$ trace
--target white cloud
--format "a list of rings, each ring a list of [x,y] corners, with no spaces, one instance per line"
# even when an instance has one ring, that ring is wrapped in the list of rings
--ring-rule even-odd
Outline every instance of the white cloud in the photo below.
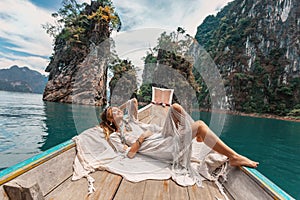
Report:
[[[7,68],[13,65],[25,66],[44,74],[48,74],[44,71],[48,63],[48,59],[42,58],[51,56],[52,50],[52,39],[41,26],[47,22],[53,22],[51,15],[52,11],[41,8],[36,6],[30,2],[25,0],[16,0],[12,1],[8,0],[0,0],[0,37],[5,41],[11,45],[2,44],[2,48],[5,48],[16,54],[7,54],[0,53],[0,68]],[[20,52],[29,54],[30,56],[24,54],[20,54]]]
[[[44,30],[41,25],[53,21],[51,15],[52,11],[43,9],[36,6],[28,1],[24,0],[16,0],[12,1],[8,0],[1,0],[0,5],[0,11],[1,15],[6,17],[0,17],[0,37],[7,41],[16,47],[10,47],[10,49],[17,51],[43,56],[50,56],[52,51],[52,39],[48,36]]]
[[[13,54],[6,54],[0,53],[0,68],[8,68],[14,65],[18,65],[20,67],[26,66],[31,69],[39,72],[45,75],[47,75],[49,74],[44,71],[46,66],[48,65],[48,59],[46,59],[36,56],[17,56]]]
[[[77,0],[77,1],[79,4],[86,3],[90,4],[91,2],[91,0]]]
[[[116,43],[116,49],[122,59],[130,59],[134,65],[140,69],[143,69],[143,64],[142,57],[146,56],[146,52],[157,45],[157,39],[163,31],[169,32],[172,31],[176,31],[177,27],[183,27],[187,33],[193,36],[196,34],[197,28],[208,15],[215,14],[231,0],[209,0],[211,1],[203,0],[167,0],[163,1],[157,0],[114,0],[113,3],[121,19],[123,32],[117,34],[113,37]],[[141,72],[138,73],[138,78],[141,78]]]
[[[146,56],[150,49],[156,46],[157,44],[157,40],[162,32],[170,32],[170,30],[154,28],[143,28],[145,29],[140,29],[132,31],[127,31],[116,34],[111,37],[113,38],[115,45],[115,50],[120,58],[125,59],[129,59],[136,68],[137,69],[138,69],[137,73],[138,77],[138,84],[141,84],[142,80],[141,79],[143,71],[142,71],[144,67],[144,61],[141,59]]]
[[[44,73],[44,70],[48,64],[48,60],[43,58],[51,55],[53,47],[52,44],[53,40],[46,33],[40,25],[48,22],[53,23],[53,19],[51,16],[52,10],[47,10],[33,4],[28,0],[0,0],[0,38],[13,45],[7,46],[2,45],[2,48],[6,48],[16,52],[21,52],[30,54],[31,56],[0,55],[0,67],[8,67],[15,64],[22,66],[27,66]],[[156,28],[174,30],[179,26],[185,28],[190,35],[195,35],[197,26],[200,25],[203,20],[207,15],[216,13],[216,10],[227,4],[230,0],[177,0],[167,0],[163,1],[153,0],[113,0],[113,4],[122,19],[123,27],[128,30],[133,30],[145,28]],[[90,3],[90,0],[78,0],[79,3]]]
[[[123,27],[132,29],[147,28],[160,28],[167,29],[176,30],[178,26],[185,28],[190,35],[195,35],[196,33],[197,26],[201,24],[205,17],[210,14],[216,14],[218,10],[232,0],[209,0],[211,1],[203,0],[175,0],[167,0],[163,1],[157,0],[134,0],[130,1],[119,0],[115,0],[114,3],[117,11],[120,15],[123,23]]]

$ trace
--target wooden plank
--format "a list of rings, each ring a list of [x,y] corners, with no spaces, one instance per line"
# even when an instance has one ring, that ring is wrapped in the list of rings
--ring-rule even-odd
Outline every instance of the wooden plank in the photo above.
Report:
[[[142,119],[144,120],[141,120],[141,122],[146,123],[150,124],[149,123],[151,122],[152,118],[153,117],[148,116],[150,117],[146,117]]]
[[[71,140],[69,140],[56,146],[48,150],[30,158],[13,166],[8,168],[1,171],[0,172],[0,185],[1,185],[23,174],[28,171],[29,171],[38,166],[50,160],[60,154],[61,154],[75,146],[74,142]]]
[[[131,182],[124,179],[123,179],[118,190],[114,199],[115,200],[124,200],[122,199],[131,200],[142,200],[145,188],[146,181],[143,181],[136,183]]]
[[[294,198],[292,197],[275,184],[270,180],[258,171],[256,169],[244,167],[239,168],[259,185],[263,189],[268,193],[275,199],[294,200]]]
[[[187,192],[187,187],[184,187],[180,186],[173,181],[171,180],[169,181],[169,185],[170,199],[173,200],[178,200],[189,199],[188,190]]]
[[[239,168],[235,167],[231,167],[229,172],[228,175],[228,181],[224,183],[224,187],[227,189],[234,199],[253,200],[268,200],[274,199],[267,193],[256,183],[248,176],[239,169]]]
[[[76,181],[72,181],[70,176],[66,181],[61,184],[61,185],[46,196],[45,197],[46,200],[58,200],[62,199],[66,200],[79,199],[87,199],[89,198],[88,191],[88,183],[86,179],[84,178],[81,179]],[[107,174],[102,171],[98,171],[94,173],[93,172],[92,177],[96,180],[94,184],[97,188],[98,182],[98,180],[101,180],[103,176],[107,177]]]
[[[197,185],[189,186],[188,188],[188,192],[190,200],[197,200],[201,199],[206,200],[215,199],[215,197],[211,195],[210,188],[210,184],[209,186],[208,181],[203,181],[203,188],[198,187]]]
[[[144,192],[143,199],[147,199],[164,200],[168,200],[170,199],[169,184],[169,180],[162,180],[164,181],[158,180],[147,180]]]
[[[77,181],[71,181],[71,177],[68,178],[70,179],[68,179],[64,182],[57,188],[50,193],[46,196],[45,195],[45,200],[57,200],[62,199],[66,200],[77,199],[86,199],[86,198],[88,195],[87,184],[87,180],[85,179],[84,178]]]
[[[235,200],[233,197],[225,187],[223,187],[224,189],[224,191],[227,196],[229,200]]]
[[[97,179],[97,185],[95,184],[96,191],[91,195],[90,194],[90,199],[105,200],[113,199],[118,188],[121,182],[122,178],[121,176],[113,174],[110,173],[105,171],[106,172],[102,172],[107,174],[106,176],[102,176],[100,180]]]
[[[139,118],[139,120],[145,123],[156,124],[160,126],[163,126],[164,121],[170,107],[166,106],[167,107],[163,107],[159,105],[152,105],[149,109],[145,110],[138,114],[142,115],[142,118]]]
[[[221,199],[225,199],[224,197],[220,192],[218,188],[215,184],[214,182],[209,181],[205,181],[208,187],[208,189],[210,193],[213,198],[214,199],[218,199],[216,198]]]
[[[9,199],[5,191],[4,190],[3,185],[0,185],[0,200],[9,200]]]
[[[9,197],[9,199],[16,200],[44,200],[44,198],[39,186],[37,183],[32,183],[32,182],[28,180],[28,181],[17,182],[15,181],[11,181],[7,183],[3,186],[6,193]]]
[[[40,165],[14,179],[14,181],[23,180],[27,180],[29,181],[38,183],[42,192],[44,196],[48,193],[54,188],[56,187],[71,176],[73,172],[72,165],[74,160],[75,154],[75,148],[72,148],[65,152]]]
[[[96,190],[93,194],[89,195],[88,192],[88,183],[85,178],[75,181],[71,181],[71,177],[56,189],[45,197],[46,200],[68,200],[81,199],[100,200],[105,199],[105,200],[113,198],[122,179],[121,176],[112,174],[106,171],[97,171],[90,175],[95,179],[94,186]]]
[[[138,115],[138,119],[142,121],[142,120],[150,115],[151,109],[152,106],[148,106],[143,109],[139,110]]]

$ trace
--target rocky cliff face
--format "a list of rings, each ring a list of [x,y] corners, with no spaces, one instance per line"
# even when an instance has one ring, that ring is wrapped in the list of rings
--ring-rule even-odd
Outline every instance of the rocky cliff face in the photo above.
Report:
[[[263,112],[279,114],[286,114],[293,109],[300,107],[300,1],[296,0],[273,0],[269,1],[257,0],[237,0],[230,3],[225,7],[215,16],[208,16],[198,28],[196,38],[201,45],[207,50],[215,61],[221,73],[224,78],[230,109],[249,112]]]
[[[77,21],[72,22],[69,26],[65,27],[59,35],[55,39],[54,53],[49,64],[46,69],[46,72],[50,72],[49,79],[44,92],[43,99],[49,101],[94,105],[102,105],[106,103],[107,64],[109,57],[110,45],[108,39],[112,30],[111,21],[117,17],[112,8],[110,1],[92,1],[90,5],[86,5],[82,12],[78,14]]]

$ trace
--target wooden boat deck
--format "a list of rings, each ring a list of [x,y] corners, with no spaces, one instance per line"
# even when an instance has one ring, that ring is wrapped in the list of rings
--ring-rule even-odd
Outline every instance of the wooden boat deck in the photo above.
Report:
[[[147,180],[136,183],[130,182],[124,179],[119,175],[113,174],[106,171],[97,171],[90,175],[95,179],[94,186],[96,190],[92,195],[88,195],[88,183],[86,179],[82,179],[77,181],[71,181],[71,176],[67,179],[50,193],[44,196],[46,200],[70,200],[79,199],[100,200],[115,199],[119,200],[128,199],[140,200],[144,199],[148,200],[149,199],[176,199],[180,200],[191,199],[201,199],[205,200],[216,199],[224,199],[224,198],[216,186],[213,182],[205,181],[203,183],[204,188],[200,188],[196,185],[187,187],[183,187],[177,184],[172,180]],[[139,112],[139,119],[146,123],[154,123],[159,124],[161,120],[156,116],[151,116],[152,112],[149,106]],[[157,114],[165,116],[169,108],[167,107],[159,107]]]
[[[69,200],[97,200],[102,200],[112,199],[121,200],[125,199],[128,200],[132,199],[136,200],[149,199],[174,199],[183,200],[187,199],[196,200],[202,199],[204,200],[224,199],[213,182],[205,181],[203,183],[204,188],[200,188],[195,185],[194,186],[184,187],[178,185],[170,179],[168,180],[148,180],[136,183],[129,182],[118,175],[113,174],[106,171],[97,171],[91,175],[95,180],[94,184],[96,191],[92,194],[88,196],[87,189],[87,180],[83,179],[76,181],[71,181],[71,177],[65,181],[56,189],[45,196],[45,200],[62,200],[60,199]],[[233,199],[228,193],[229,199]]]
[[[77,181],[71,181],[73,171],[72,166],[76,152],[75,145],[71,140],[66,142],[56,146],[36,156],[5,170],[1,171],[0,176],[0,200],[9,200],[9,196],[5,191],[4,187],[7,186],[17,192],[18,198],[14,194],[14,199],[25,199],[20,196],[23,192],[27,194],[33,190],[34,199],[59,200],[83,200],[132,199],[136,200],[145,199],[178,199],[182,200],[189,199],[197,199],[210,200],[225,199],[220,193],[216,186],[213,182],[205,181],[203,183],[204,188],[200,188],[195,185],[187,187],[178,186],[173,180],[146,180],[141,182],[135,183],[127,181],[120,176],[106,171],[97,171],[89,175],[95,179],[94,186],[96,190],[93,194],[88,195],[88,181],[84,178]],[[230,200],[234,199],[257,200],[270,200],[274,199],[287,200],[295,200],[293,198],[257,171],[255,169],[239,168],[235,167],[230,169],[228,176],[228,181],[224,183],[224,190]],[[139,119],[147,123],[162,123],[159,116],[166,114],[169,109],[166,107],[153,110],[150,105],[141,109],[139,113]]]

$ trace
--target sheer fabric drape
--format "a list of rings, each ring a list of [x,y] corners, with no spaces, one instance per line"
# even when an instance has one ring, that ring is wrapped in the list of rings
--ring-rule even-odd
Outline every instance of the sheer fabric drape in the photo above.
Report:
[[[156,120],[156,124],[148,124],[140,122],[135,116],[137,111],[133,101],[129,101],[127,105],[127,112],[126,125],[129,130],[132,129],[131,136],[126,138],[127,142],[132,143],[146,130],[151,130],[154,134],[145,140],[134,159],[128,159],[124,153],[115,152],[106,140],[103,131],[99,126],[86,130],[81,134],[73,138],[76,144],[77,154],[73,165],[74,171],[72,180],[77,180],[83,177],[87,178],[89,182],[89,192],[93,192],[93,180],[89,173],[99,170],[106,170],[121,175],[126,179],[130,181],[136,182],[148,179],[167,179],[171,177],[175,181],[180,185],[187,186],[195,184],[201,186],[202,180],[209,179],[218,183],[218,178],[222,176],[226,177],[226,165],[223,165],[227,158],[219,154],[213,153],[206,155],[210,150],[207,146],[192,139],[192,134],[191,125],[194,121],[183,109],[179,112],[171,106],[167,112],[165,108],[158,109],[157,105],[152,105],[150,114],[155,116],[153,118],[149,118],[152,122]],[[222,171],[216,171],[221,166]]]

